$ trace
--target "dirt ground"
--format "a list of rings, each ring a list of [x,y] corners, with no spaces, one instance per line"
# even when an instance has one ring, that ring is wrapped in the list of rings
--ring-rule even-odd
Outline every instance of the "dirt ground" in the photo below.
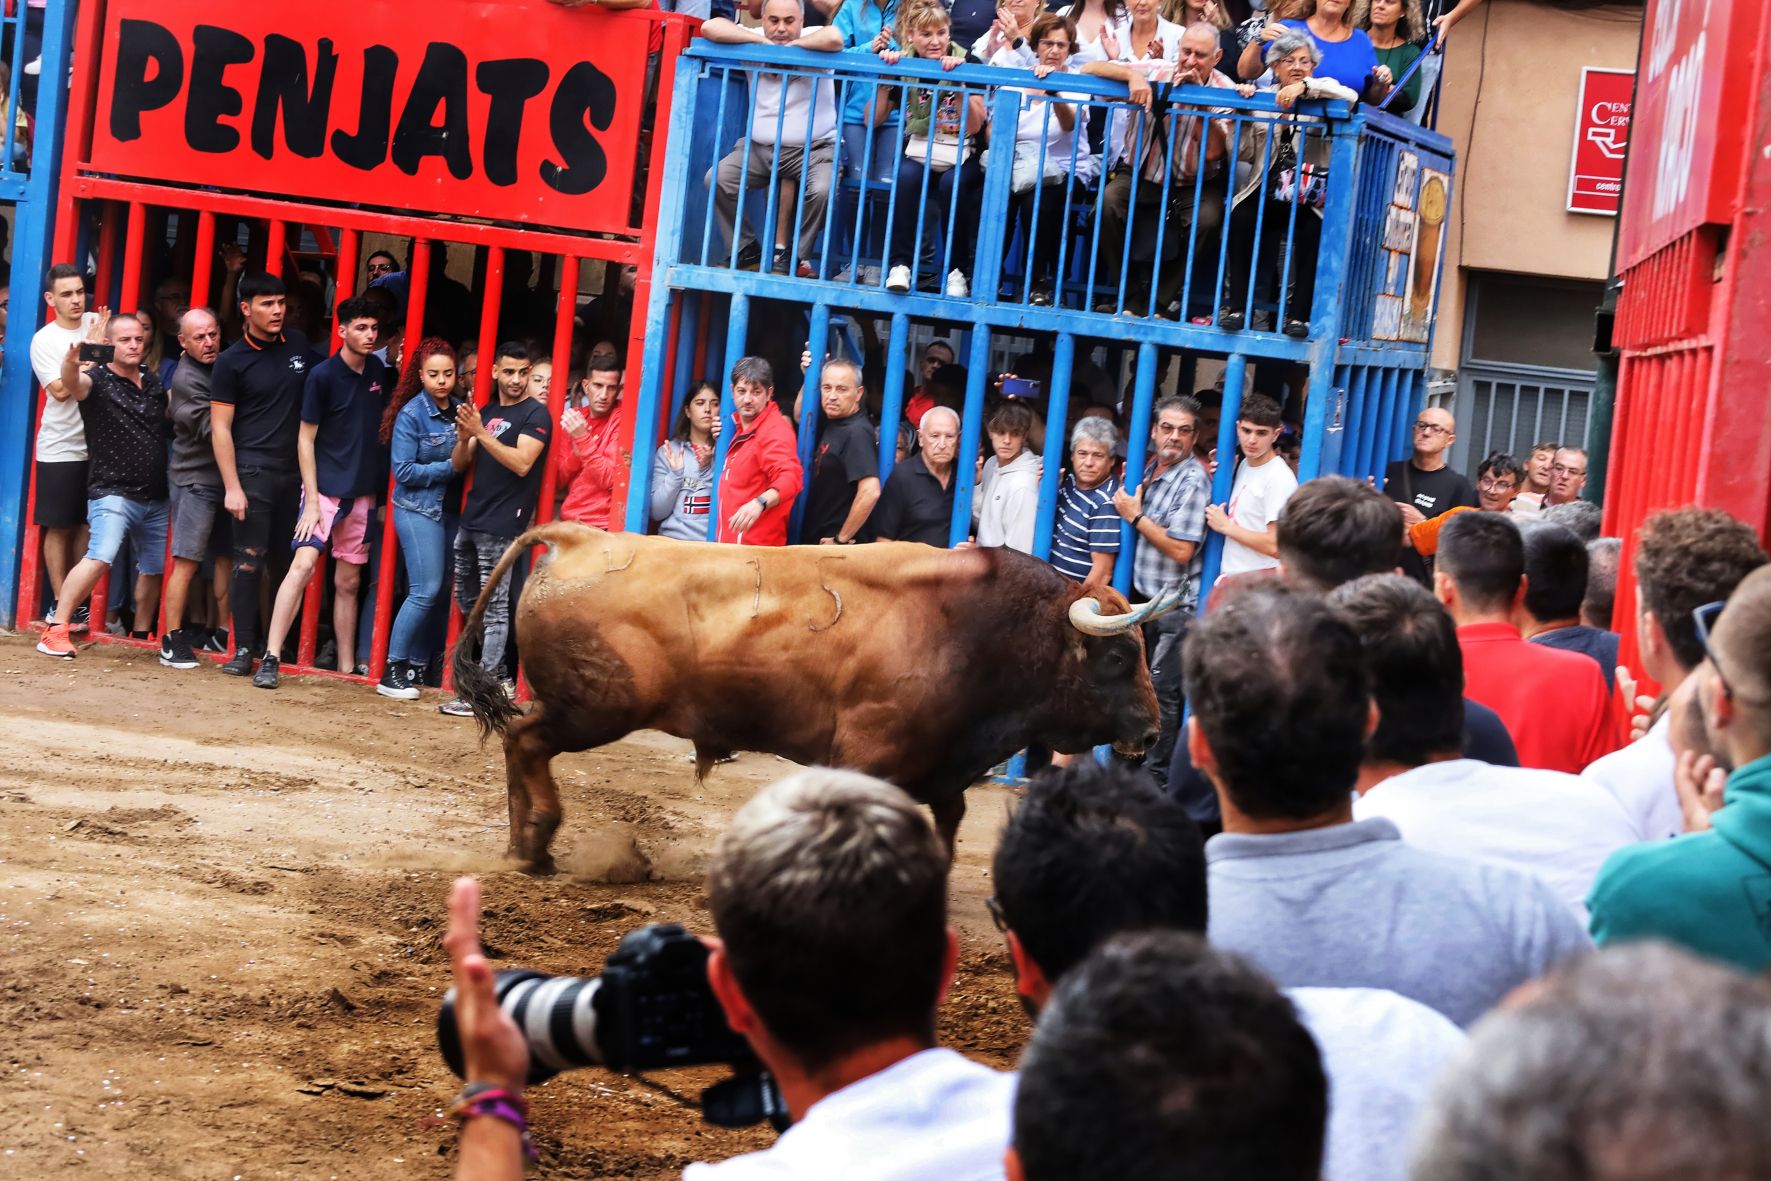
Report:
[[[473,723],[436,714],[434,693],[416,704],[385,700],[363,685],[293,677],[274,695],[221,676],[213,667],[174,673],[145,651],[103,644],[62,665],[38,656],[23,636],[0,637],[0,833],[0,1023],[8,1096],[0,1106],[0,1177],[325,1178],[445,1177],[452,1162],[453,1128],[435,1118],[458,1087],[436,1051],[434,1013],[450,979],[440,944],[447,884],[464,871],[484,878],[487,950],[497,964],[592,975],[626,930],[656,920],[709,929],[700,881],[712,840],[727,816],[759,786],[790,768],[771,756],[745,755],[696,786],[686,744],[654,733],[556,762],[567,814],[555,846],[562,873],[536,880],[507,868],[502,754],[478,745]],[[531,1091],[544,1176],[668,1178],[692,1160],[723,1158],[766,1145],[765,1132],[712,1129],[671,1095],[693,1096],[721,1073],[709,1068],[633,1080],[598,1070],[573,1071]],[[941,1012],[942,1041],[994,1066],[1011,1065],[1027,1033],[1001,946],[985,911],[988,860],[1009,792],[976,787],[960,842],[952,902],[963,949],[960,977]]]

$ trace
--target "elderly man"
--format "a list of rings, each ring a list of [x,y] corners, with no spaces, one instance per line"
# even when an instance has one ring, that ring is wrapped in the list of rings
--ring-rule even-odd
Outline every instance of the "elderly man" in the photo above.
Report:
[[[722,516],[716,540],[726,543],[785,546],[791,506],[803,483],[794,430],[774,399],[773,369],[764,358],[751,356],[740,358],[731,371],[734,411],[734,432],[718,482],[719,510]]]
[[[1071,434],[1071,467],[1060,483],[1049,562],[1063,575],[1090,588],[1108,584],[1120,547],[1120,515],[1114,504],[1114,495],[1120,488],[1112,473],[1119,433],[1111,421],[1091,415],[1078,420]]]
[[[37,651],[54,657],[72,658],[77,654],[70,637],[72,607],[87,601],[99,579],[110,571],[127,537],[136,562],[134,635],[144,639],[155,624],[167,538],[168,446],[167,398],[156,375],[141,366],[148,342],[143,323],[134,315],[120,314],[109,319],[108,337],[116,352],[111,363],[82,364],[77,340],[66,345],[59,386],[77,404],[91,458],[87,484],[89,540],[87,552],[57,590],[62,617],[42,634]]]
[[[1584,449],[1565,446],[1556,452],[1550,470],[1550,485],[1543,501],[1543,507],[1547,509],[1556,505],[1571,502],[1579,498],[1584,488],[1588,466],[1588,456]]]
[[[1418,414],[1413,425],[1413,452],[1410,458],[1393,462],[1386,471],[1383,491],[1401,505],[1405,523],[1411,526],[1441,515],[1456,507],[1475,508],[1478,504],[1477,494],[1465,477],[1448,466],[1447,455],[1456,438],[1456,422],[1450,412],[1440,407],[1427,407]],[[1424,559],[1411,548],[1403,557],[1403,571],[1425,584],[1430,576]]]
[[[953,480],[960,430],[960,415],[946,406],[935,406],[925,413],[917,432],[920,449],[895,467],[887,481],[867,527],[868,540],[913,541],[944,548],[951,538],[954,494]]]
[[[949,856],[945,846],[911,798],[890,784],[849,772],[815,768],[776,782],[741,808],[717,843],[707,877],[707,900],[718,939],[709,939],[708,980],[731,1028],[746,1039],[774,1078],[795,1122],[791,1130],[767,1149],[715,1165],[690,1164],[685,1181],[867,1177],[882,1181],[985,1181],[1001,1177],[1015,1080],[935,1045],[935,1009],[954,976],[959,942],[946,920]],[[489,1084],[515,1097],[502,1108],[465,1097],[456,1181],[522,1181],[524,1133],[505,1114],[518,1112],[529,1063],[525,1037],[496,1004],[491,970],[478,943],[479,889],[471,879],[461,879],[452,894],[447,945],[453,962],[467,1084]]]
[[[1551,1181],[1669,1181],[1771,1177],[1771,1018],[1771,985],[1654,943],[1602,951],[1565,968],[1478,1027],[1466,1051],[1436,1087],[1411,1165],[1414,1181],[1486,1181],[1495,1177]]]
[[[747,135],[714,169],[716,216],[728,242],[737,232],[741,267],[761,258],[761,249],[746,229],[737,229],[740,191],[757,192],[784,180],[797,195],[801,190],[803,173],[803,203],[799,209],[798,256],[802,264],[816,252],[831,188],[831,175],[837,132],[837,108],[833,82],[802,75],[763,72],[753,75],[752,114]],[[833,26],[802,27],[802,9],[798,0],[764,0],[760,29],[750,28],[721,17],[704,22],[699,31],[711,41],[727,44],[770,44],[833,53],[842,51],[842,34]],[[777,211],[776,241],[770,270],[786,274],[790,255],[787,244],[791,212],[785,205]],[[770,171],[778,153],[779,171]]]
[[[799,536],[804,543],[854,544],[881,496],[877,443],[873,426],[861,409],[865,396],[860,367],[852,361],[841,359],[824,362],[819,375],[819,399],[824,418],[818,433]]]
[[[189,588],[203,561],[213,560],[216,621],[226,620],[231,567],[231,517],[223,508],[223,486],[213,451],[210,427],[210,382],[213,365],[220,351],[220,326],[210,309],[198,308],[187,311],[179,322],[178,339],[183,353],[170,387],[170,410],[174,435],[171,448],[170,483],[172,570],[165,583],[165,627],[161,641],[160,664],[180,670],[198,667],[196,649],[226,651],[226,631],[222,628],[219,645],[208,631],[197,637],[186,633],[184,623]]]
[[[1225,193],[1221,180],[1229,143],[1228,121],[1169,109],[1165,102],[1142,120],[1125,110],[1114,115],[1109,131],[1108,178],[1101,200],[1101,269],[1097,280],[1116,293],[1126,250],[1129,224],[1133,263],[1125,279],[1124,311],[1130,315],[1146,315],[1154,285],[1156,314],[1167,314],[1179,297],[1192,242],[1199,240],[1198,259],[1211,254],[1211,268],[1216,269],[1215,249],[1204,248],[1222,229]],[[1217,28],[1201,21],[1187,28],[1181,37],[1171,85],[1198,85],[1233,90],[1235,82],[1215,68],[1222,56]],[[1152,109],[1152,90],[1145,71],[1127,63],[1102,61],[1085,63],[1080,71],[1125,82],[1135,104]],[[1107,294],[1095,310],[1110,315],[1120,310],[1118,298]],[[1162,225],[1162,258],[1155,258],[1158,227]],[[1199,284],[1203,296],[1210,286]]]

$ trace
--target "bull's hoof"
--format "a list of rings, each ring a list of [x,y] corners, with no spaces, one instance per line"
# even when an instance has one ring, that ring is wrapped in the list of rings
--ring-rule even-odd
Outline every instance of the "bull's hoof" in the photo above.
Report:
[[[550,876],[558,872],[552,854],[542,853],[539,857],[528,859],[520,868],[523,873],[533,876]]]

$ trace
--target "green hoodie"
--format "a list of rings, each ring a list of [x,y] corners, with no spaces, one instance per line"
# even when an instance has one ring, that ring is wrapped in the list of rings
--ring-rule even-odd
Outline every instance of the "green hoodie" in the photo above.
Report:
[[[1735,770],[1727,783],[1724,806],[1713,815],[1711,832],[1687,834],[1668,841],[1629,846],[1614,853],[1601,868],[1588,901],[1591,933],[1598,944],[1659,937],[1755,974],[1771,966],[1771,759],[1769,755]]]

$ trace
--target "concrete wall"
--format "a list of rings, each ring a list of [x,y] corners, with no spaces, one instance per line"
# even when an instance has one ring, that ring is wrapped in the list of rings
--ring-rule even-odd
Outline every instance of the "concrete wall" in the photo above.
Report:
[[[1615,218],[1565,212],[1582,67],[1634,68],[1643,12],[1639,5],[1571,11],[1524,0],[1488,0],[1456,27],[1447,45],[1439,130],[1455,140],[1459,174],[1449,221],[1446,274],[1439,305],[1433,365],[1452,370],[1459,359],[1468,271],[1487,270],[1598,280],[1607,277]]]

